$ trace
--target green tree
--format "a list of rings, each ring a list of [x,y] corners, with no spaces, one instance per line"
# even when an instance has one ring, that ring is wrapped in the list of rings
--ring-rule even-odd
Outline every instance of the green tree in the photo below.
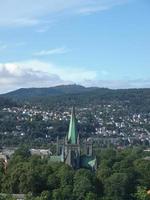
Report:
[[[146,187],[149,187],[150,181],[150,172],[149,174],[150,166],[150,162],[149,160],[139,159],[134,162],[134,166],[139,175],[139,179],[138,180],[141,186],[142,185]]]
[[[82,176],[77,179],[76,180],[74,184],[74,186],[73,193],[76,199],[77,200],[84,200],[84,196],[85,197],[87,193],[92,192],[93,192],[93,187],[92,183],[88,178],[83,176],[82,178]]]
[[[86,194],[85,199],[86,200],[97,200],[98,199],[96,194],[91,192],[90,192]]]
[[[147,194],[147,192],[146,187],[139,186],[137,187],[137,191],[135,195],[135,196],[137,200],[150,200],[150,195]]]
[[[128,178],[127,174],[123,173],[114,173],[114,174],[110,176],[110,177],[105,180],[105,186],[104,184],[105,190],[105,194],[109,199],[110,200],[120,200],[131,199],[130,196],[129,191],[128,193],[129,187],[130,187]]]

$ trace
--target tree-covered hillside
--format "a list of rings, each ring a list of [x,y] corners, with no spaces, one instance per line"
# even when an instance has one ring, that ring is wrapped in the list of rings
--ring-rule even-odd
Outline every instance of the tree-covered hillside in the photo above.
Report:
[[[17,103],[15,100],[13,100],[10,98],[0,96],[0,108],[8,107],[12,107],[20,105],[18,104]]]
[[[45,88],[23,88],[4,94],[3,96],[12,98],[16,99],[29,100],[32,98],[41,97],[53,96],[67,94],[75,94],[82,93],[95,90],[97,88],[92,87],[90,88],[86,88],[82,86],[78,85],[60,85],[60,86]]]
[[[113,90],[105,88],[86,88],[82,86],[76,85],[70,85],[66,86],[60,86],[49,88],[38,88],[20,89],[0,96],[5,97],[24,104],[25,103],[39,105],[50,108],[56,106],[60,106],[69,107],[73,105],[80,106],[87,106],[90,104],[96,105],[101,104],[110,103],[114,102],[118,103],[120,102],[126,105],[129,105],[130,108],[139,111],[145,111],[149,112],[150,110],[150,89],[127,89]]]

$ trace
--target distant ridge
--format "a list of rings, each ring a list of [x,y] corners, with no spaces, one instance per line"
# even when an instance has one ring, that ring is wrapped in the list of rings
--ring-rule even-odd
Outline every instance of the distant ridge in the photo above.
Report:
[[[86,87],[79,85],[60,85],[60,86],[45,88],[22,88],[5,94],[0,96],[11,101],[12,102],[17,102],[17,104],[23,104],[25,103],[35,105],[51,107],[49,106],[56,106],[61,107],[62,105],[65,106],[80,105],[85,106],[90,104],[95,105],[103,104],[108,103],[119,103],[119,102],[130,105],[135,108],[135,112],[140,109],[145,109],[150,112],[150,90],[149,88],[145,89],[113,89],[93,87]]]
[[[21,88],[17,90],[10,92],[7,93],[0,96],[2,96],[12,98],[19,99],[17,98],[21,99],[21,98],[25,99],[39,97],[53,96],[67,94],[75,94],[87,92],[93,91],[99,89],[96,87],[89,87],[87,88],[83,86],[79,85],[61,85],[59,86],[52,87],[46,88]]]
[[[103,104],[121,104],[128,107],[130,109],[132,106],[132,111],[134,110],[135,113],[140,112],[145,112],[150,113],[150,88],[144,89],[107,89],[109,88],[86,87],[79,85],[63,85],[59,86],[46,88],[22,88],[18,90],[10,92],[6,94],[0,96],[0,98],[2,105],[13,105],[15,101],[19,105],[25,105],[23,104],[40,106],[44,108],[51,108],[58,107],[56,108],[68,107],[72,107],[72,105],[86,107],[84,106],[94,105],[92,106]]]

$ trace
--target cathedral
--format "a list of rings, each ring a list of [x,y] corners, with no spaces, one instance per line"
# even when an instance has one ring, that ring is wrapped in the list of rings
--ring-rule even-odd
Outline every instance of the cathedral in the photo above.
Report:
[[[64,139],[63,142],[58,139],[57,140],[57,155],[53,156],[50,156],[50,161],[55,162],[63,162],[75,169],[84,168],[86,168],[95,171],[97,167],[97,163],[96,158],[93,154],[93,146],[91,141],[84,141],[81,145],[79,135],[77,131],[77,122],[75,114],[75,109],[73,108],[72,110],[70,122],[69,129],[68,133]]]

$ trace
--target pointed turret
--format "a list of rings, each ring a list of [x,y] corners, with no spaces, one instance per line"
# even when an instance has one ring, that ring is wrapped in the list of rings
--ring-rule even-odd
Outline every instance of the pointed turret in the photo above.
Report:
[[[72,110],[70,122],[68,136],[67,137],[68,143],[73,144],[77,144],[78,140],[77,142],[78,139],[78,136],[76,128],[76,120],[75,113],[75,109],[73,106]]]

